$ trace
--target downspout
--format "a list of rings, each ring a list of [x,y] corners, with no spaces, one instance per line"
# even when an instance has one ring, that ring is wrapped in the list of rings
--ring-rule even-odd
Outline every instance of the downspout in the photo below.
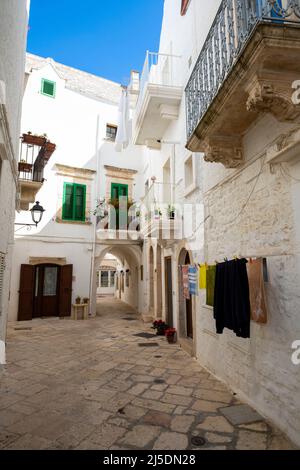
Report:
[[[93,239],[92,244],[91,264],[90,267],[90,279],[89,300],[90,298],[89,307],[89,315],[93,315],[93,311],[94,298],[92,302],[93,294],[94,275],[95,255],[96,250],[97,232],[97,216],[95,216],[94,221]],[[100,155],[101,151],[99,147],[99,125],[100,117],[98,114],[97,119],[96,140],[95,144],[96,166],[96,179],[95,190],[96,200],[99,196],[99,191],[100,159]]]

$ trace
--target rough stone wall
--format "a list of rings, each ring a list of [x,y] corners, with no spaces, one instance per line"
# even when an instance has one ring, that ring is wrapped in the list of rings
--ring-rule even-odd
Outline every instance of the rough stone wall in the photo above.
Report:
[[[292,201],[291,182],[282,172],[279,164],[273,167],[268,164],[266,155],[262,152],[259,158],[248,161],[248,165],[241,171],[229,173],[229,177],[213,183],[204,195],[206,215],[210,217],[205,226],[205,254],[209,263],[220,262],[226,257],[232,258],[236,255],[248,257],[262,256],[267,258],[269,281],[266,285],[269,311],[268,324],[260,325],[251,322],[251,339],[240,339],[228,330],[221,336],[216,335],[212,309],[205,305],[205,296],[203,292],[198,301],[199,315],[197,315],[197,357],[200,362],[216,375],[222,379],[264,415],[272,420],[296,442],[300,445],[300,399],[299,395],[300,379],[300,368],[294,365],[291,360],[293,342],[300,338],[299,313],[300,309],[300,259],[297,240],[298,236],[295,230],[295,220],[299,216]],[[223,170],[214,165],[215,174],[220,175]],[[253,134],[252,148],[258,143]],[[207,164],[203,162],[203,172],[205,176]],[[290,167],[288,171],[291,173],[296,170]],[[268,126],[267,120],[261,125]],[[249,149],[249,157],[253,157]]]

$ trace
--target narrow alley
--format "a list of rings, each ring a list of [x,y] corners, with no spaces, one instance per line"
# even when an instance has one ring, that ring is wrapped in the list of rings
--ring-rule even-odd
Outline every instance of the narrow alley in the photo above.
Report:
[[[248,406],[240,402],[236,396],[175,344],[167,344],[165,337],[155,336],[149,324],[145,325],[129,306],[116,299],[102,299],[98,302],[97,317],[84,321],[76,321],[53,318],[36,319],[31,322],[13,322],[9,324],[7,348],[7,362],[0,386],[0,448],[15,449],[168,449],[174,450],[193,449],[292,449],[293,445],[280,433]]]

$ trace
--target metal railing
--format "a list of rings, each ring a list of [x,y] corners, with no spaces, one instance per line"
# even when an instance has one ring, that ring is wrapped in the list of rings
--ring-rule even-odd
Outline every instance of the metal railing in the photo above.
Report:
[[[37,158],[41,149],[34,145],[25,143],[21,143],[20,158],[18,164],[19,179],[22,180],[36,182],[43,182],[44,172],[44,162]]]
[[[149,221],[151,219],[173,219],[176,215],[176,210],[174,206],[174,197],[176,186],[169,183],[164,183],[155,182],[151,186],[142,200],[143,216],[145,222]]]
[[[220,6],[199,56],[186,88],[187,135],[189,139],[206,112],[221,86],[228,75],[255,28],[258,23],[266,23],[283,24],[290,23],[300,24],[300,0],[223,0]]]
[[[137,105],[137,109],[139,109],[143,100],[147,85],[150,84],[171,87],[178,87],[182,86],[180,70],[180,61],[181,57],[176,55],[160,53],[155,53],[147,51],[144,65],[140,80],[140,90]]]

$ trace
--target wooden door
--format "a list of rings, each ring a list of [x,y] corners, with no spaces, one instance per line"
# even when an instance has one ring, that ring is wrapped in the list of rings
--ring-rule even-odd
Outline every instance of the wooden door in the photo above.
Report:
[[[41,285],[41,316],[46,317],[51,317],[58,316],[58,306],[59,284],[59,271],[60,267],[52,265],[44,265],[42,268]]]
[[[26,321],[31,320],[33,316],[34,296],[35,267],[31,265],[21,265],[19,298],[18,317],[18,321]]]
[[[185,299],[186,307],[186,329],[187,337],[189,338],[193,338],[193,316],[192,301],[192,297],[191,295],[189,299]],[[188,252],[187,252],[185,260],[185,265],[190,265],[190,257]]]
[[[171,257],[167,257],[166,259],[165,257],[165,275],[166,297],[166,306],[167,318],[166,320],[169,327],[173,327],[173,297],[172,276],[172,261]]]
[[[73,269],[73,265],[66,265],[61,267],[60,274],[59,298],[59,317],[66,317],[71,315],[72,291],[72,283]]]

